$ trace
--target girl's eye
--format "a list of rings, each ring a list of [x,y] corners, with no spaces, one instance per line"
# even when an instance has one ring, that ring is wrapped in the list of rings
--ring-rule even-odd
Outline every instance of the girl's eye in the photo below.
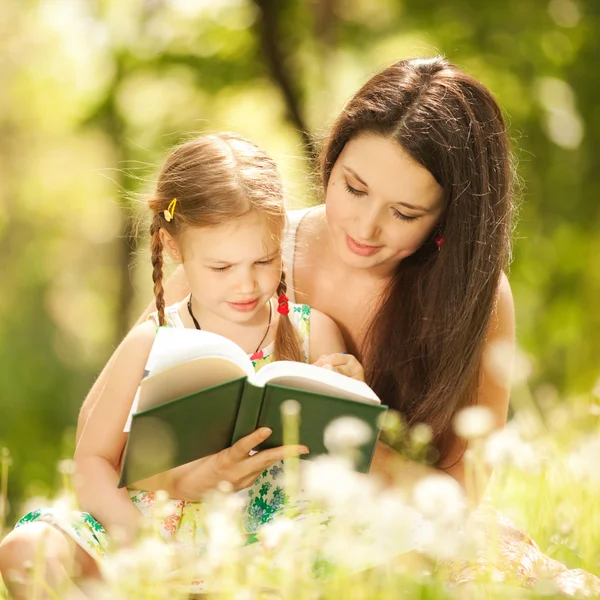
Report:
[[[221,267],[209,267],[210,270],[216,272],[222,272],[226,271],[229,267],[230,266],[225,266]]]
[[[261,265],[268,265],[272,263],[274,259],[275,258],[271,258],[265,260],[259,261],[258,260],[256,264]]]
[[[345,185],[347,192],[355,196],[361,197],[366,195],[366,193],[367,192],[358,190],[350,186],[348,182],[346,182]]]
[[[412,217],[405,215],[397,210],[393,209],[393,216],[398,219],[407,222],[414,221],[420,217],[418,216],[412,216]]]

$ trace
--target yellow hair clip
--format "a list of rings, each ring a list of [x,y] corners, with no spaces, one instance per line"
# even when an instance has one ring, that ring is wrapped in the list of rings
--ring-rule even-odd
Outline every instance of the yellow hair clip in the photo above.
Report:
[[[167,222],[171,222],[174,217],[175,208],[177,203],[177,198],[174,198],[169,205],[167,210],[164,211],[164,217]]]

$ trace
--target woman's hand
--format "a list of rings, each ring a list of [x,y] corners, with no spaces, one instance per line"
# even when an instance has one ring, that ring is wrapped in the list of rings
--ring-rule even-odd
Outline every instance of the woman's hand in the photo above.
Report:
[[[301,445],[290,445],[264,450],[250,456],[250,452],[268,438],[272,432],[268,427],[262,427],[251,434],[241,439],[232,446],[217,453],[185,465],[174,470],[174,490],[169,490],[174,497],[191,501],[199,501],[208,490],[216,488],[223,481],[230,482],[235,492],[252,485],[261,472],[277,462],[292,457],[308,453],[310,449]]]
[[[346,353],[337,353],[329,355],[321,356],[313,365],[330,369],[357,380],[365,382],[365,380],[363,367],[354,356]]]

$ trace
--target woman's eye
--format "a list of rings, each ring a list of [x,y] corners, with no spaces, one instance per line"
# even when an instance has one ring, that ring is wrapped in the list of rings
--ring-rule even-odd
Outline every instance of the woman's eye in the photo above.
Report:
[[[345,185],[347,192],[355,196],[363,196],[367,194],[365,193],[367,192],[358,190],[350,186],[348,182],[346,182]]]
[[[414,221],[420,217],[418,216],[408,216],[394,209],[393,212],[393,216],[398,219],[407,222]]]
[[[226,271],[229,267],[230,266],[225,266],[221,267],[209,267],[211,271],[218,272],[222,272]]]

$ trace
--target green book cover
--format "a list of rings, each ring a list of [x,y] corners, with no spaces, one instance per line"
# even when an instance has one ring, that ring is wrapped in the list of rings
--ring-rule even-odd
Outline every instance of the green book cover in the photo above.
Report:
[[[159,328],[147,365],[147,374],[140,386],[126,430],[129,434],[123,459],[119,487],[124,487],[156,474],[220,451],[262,426],[270,427],[274,432],[257,450],[283,445],[281,404],[290,398],[300,403],[299,441],[310,448],[309,459],[328,452],[324,442],[324,432],[329,423],[340,417],[352,416],[365,422],[371,431],[371,438],[360,447],[356,467],[361,472],[368,471],[379,433],[379,417],[386,409],[367,385],[331,371],[305,364],[282,361],[271,363],[256,373],[247,355],[233,342],[211,333],[187,329]]]

